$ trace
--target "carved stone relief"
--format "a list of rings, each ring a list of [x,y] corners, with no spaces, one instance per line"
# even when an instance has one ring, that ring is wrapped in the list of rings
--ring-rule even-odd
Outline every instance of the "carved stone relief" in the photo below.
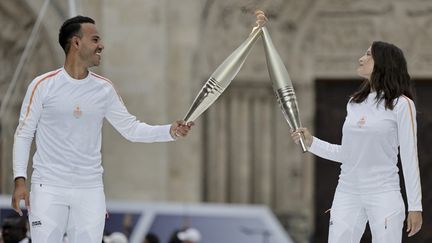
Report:
[[[205,69],[207,73],[212,71],[247,37],[250,32],[255,21],[253,14],[254,9],[260,8],[266,11],[270,21],[268,25],[269,31],[277,48],[280,53],[290,53],[288,51],[293,44],[293,35],[297,30],[297,26],[307,12],[309,6],[314,0],[302,1],[278,1],[254,1],[208,1],[208,9],[203,17],[203,29],[204,43],[202,49],[204,53],[203,58],[207,65]],[[268,79],[268,77],[262,44],[259,39],[252,51],[238,77],[247,80],[252,80],[258,82]],[[288,60],[287,55],[282,55],[283,60]]]

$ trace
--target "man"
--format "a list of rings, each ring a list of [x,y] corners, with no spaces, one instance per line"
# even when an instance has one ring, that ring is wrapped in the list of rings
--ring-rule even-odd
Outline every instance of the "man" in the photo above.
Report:
[[[152,126],[140,122],[128,112],[120,97],[109,80],[88,70],[91,67],[99,65],[104,47],[93,19],[81,16],[77,16],[64,22],[59,31],[59,42],[66,54],[64,67],[37,77],[30,84],[22,105],[19,123],[15,136],[13,154],[13,164],[15,187],[12,199],[12,206],[22,216],[19,203],[22,199],[29,210],[30,231],[34,243],[59,243],[66,231],[70,243],[98,243],[102,241],[106,210],[102,179],[101,152],[101,131],[104,117],[127,139],[134,142],[158,142],[171,141],[187,135],[193,123],[186,124],[180,120],[170,125]],[[30,148],[35,132],[37,149],[33,159],[33,170],[30,196],[25,181]]]
[[[30,241],[28,237],[27,236],[27,222],[25,217],[13,216],[8,216],[10,217],[5,218],[2,225],[1,232],[3,237],[3,241],[1,242],[8,243],[29,243]]]

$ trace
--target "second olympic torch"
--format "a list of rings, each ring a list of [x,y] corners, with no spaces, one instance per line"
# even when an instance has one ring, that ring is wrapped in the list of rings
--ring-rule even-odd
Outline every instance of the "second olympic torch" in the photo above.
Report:
[[[297,100],[292,83],[287,70],[275,48],[268,31],[266,27],[262,28],[263,33],[263,37],[264,47],[268,69],[269,74],[277,100],[286,120],[291,128],[295,130],[302,127],[300,119],[298,107]],[[303,136],[300,136],[300,144],[303,152],[306,152],[307,150],[305,145]]]
[[[244,63],[252,47],[256,41],[262,34],[262,28],[258,28],[253,30],[249,37],[228,57],[224,61],[212,74],[203,86],[193,102],[184,119],[185,122],[193,121],[215,102],[215,101],[228,86],[240,70]]]

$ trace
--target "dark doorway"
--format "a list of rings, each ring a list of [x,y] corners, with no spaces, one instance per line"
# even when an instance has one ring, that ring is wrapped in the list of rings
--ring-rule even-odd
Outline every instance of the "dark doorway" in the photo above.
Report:
[[[409,239],[404,235],[403,243],[427,243],[432,242],[432,213],[431,208],[427,206],[432,204],[432,153],[429,152],[432,141],[432,110],[430,106],[432,103],[432,80],[417,80],[416,85],[417,100],[416,98],[418,130],[418,149],[422,182],[423,204],[423,228],[417,235]],[[315,129],[316,136],[332,143],[340,144],[342,135],[342,127],[346,114],[346,105],[350,95],[357,89],[361,81],[357,80],[316,80],[316,104]],[[315,219],[315,232],[312,242],[317,243],[327,242],[329,214],[325,213],[331,206],[332,201],[340,170],[339,164],[316,157],[315,161],[315,208],[316,212]],[[371,243],[371,235],[368,226],[360,243]],[[401,179],[403,198],[406,199],[402,176]]]

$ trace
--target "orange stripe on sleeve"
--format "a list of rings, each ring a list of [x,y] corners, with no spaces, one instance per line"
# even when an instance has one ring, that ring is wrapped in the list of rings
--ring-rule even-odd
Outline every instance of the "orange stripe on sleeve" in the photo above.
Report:
[[[117,91],[114,85],[110,80],[106,78],[101,76],[94,73],[92,73],[90,74],[97,78],[101,79],[107,82],[112,86],[118,97],[121,103],[123,103],[123,101],[121,97]]]
[[[414,124],[414,119],[413,112],[411,104],[410,99],[405,96],[402,96],[407,100],[408,104],[410,113],[411,125],[414,139],[415,137],[416,139],[416,136]]]
[[[44,77],[38,81],[37,82],[35,86],[32,91],[32,93],[30,97],[29,105],[27,107],[26,114],[24,120],[28,117],[33,100],[33,98],[37,89],[37,88],[41,82],[43,82],[45,80],[58,74],[62,69],[59,70]]]
[[[403,97],[407,100],[408,104],[410,113],[411,125],[414,142],[413,145],[414,146],[414,150],[416,154],[415,158],[417,162],[417,169],[419,172],[418,157],[418,150],[416,144],[417,140],[416,133],[414,125],[414,118],[413,111],[410,100],[408,97],[404,96]]]

